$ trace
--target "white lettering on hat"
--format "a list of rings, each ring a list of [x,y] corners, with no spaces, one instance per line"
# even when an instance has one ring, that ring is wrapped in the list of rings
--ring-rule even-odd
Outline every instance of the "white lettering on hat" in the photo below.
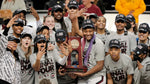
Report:
[[[63,36],[63,32],[60,32],[56,35],[59,36]]]
[[[144,27],[144,28],[148,26],[144,24],[141,26]]]
[[[140,49],[144,48],[140,45],[136,46]]]
[[[72,4],[76,4],[76,1],[71,1],[73,2],[69,2]]]

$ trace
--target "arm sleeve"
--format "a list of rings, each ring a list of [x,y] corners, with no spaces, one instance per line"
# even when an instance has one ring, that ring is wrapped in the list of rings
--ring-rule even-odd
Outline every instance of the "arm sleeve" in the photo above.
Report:
[[[36,27],[43,25],[41,24],[43,23],[39,20],[37,21],[36,22]]]
[[[97,7],[97,11],[96,11],[98,16],[103,16],[103,15],[99,7]]]
[[[121,3],[121,0],[117,0],[115,5],[115,9],[121,14],[128,15],[130,12],[130,10],[123,7],[123,6],[121,5],[125,3]]]
[[[144,2],[144,0],[140,0],[139,5],[140,6],[136,9],[135,10],[133,14],[135,17],[139,16],[139,14],[141,14],[146,10],[146,6]]]
[[[4,9],[4,1],[6,0],[3,0],[1,5],[1,9]]]
[[[64,18],[64,19],[67,29],[68,32],[72,32],[72,25],[71,20],[67,17]]]
[[[60,53],[56,50],[58,49],[54,49],[53,53],[54,51],[54,54],[55,58],[54,56],[55,61],[62,65],[64,65],[66,63],[68,56],[64,56],[63,58],[60,57]]]
[[[150,75],[150,62],[149,64],[145,64],[143,68],[139,70],[141,72],[141,76],[148,77],[150,77],[149,73]]]

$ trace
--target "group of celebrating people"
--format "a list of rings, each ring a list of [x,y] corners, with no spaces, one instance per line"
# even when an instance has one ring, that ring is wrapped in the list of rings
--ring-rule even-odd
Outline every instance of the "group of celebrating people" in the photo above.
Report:
[[[106,29],[106,19],[96,5],[91,4],[89,0],[83,0],[83,5],[79,6],[77,1],[73,0],[70,0],[66,8],[67,10],[66,15],[69,15],[65,18],[64,15],[63,9],[60,5],[56,5],[50,10],[46,16],[44,16],[43,22],[41,22],[38,14],[33,7],[30,8],[31,14],[35,17],[37,26],[36,31],[33,31],[32,26],[27,25],[26,14],[27,14],[25,10],[18,9],[14,11],[12,18],[4,21],[3,27],[3,31],[0,35],[0,66],[0,84],[150,84],[150,60],[149,53],[150,47],[149,38],[150,28],[147,23],[141,23],[137,29],[136,20],[132,14],[126,16],[122,14],[118,14],[115,19],[115,23],[117,31],[113,32]],[[68,57],[73,50],[71,42],[69,38],[73,36],[81,38],[81,43],[82,61],[83,65],[87,67],[87,72],[66,72],[65,67]],[[75,60],[78,61],[78,59]]]

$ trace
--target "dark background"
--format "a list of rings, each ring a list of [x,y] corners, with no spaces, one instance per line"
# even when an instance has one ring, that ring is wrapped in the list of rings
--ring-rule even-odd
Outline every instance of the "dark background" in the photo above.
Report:
[[[33,5],[35,9],[40,10],[47,10],[48,8],[53,6],[58,3],[62,5],[64,5],[65,0],[25,0],[26,5],[28,2],[33,2]],[[107,10],[115,10],[114,6],[116,1],[117,0],[100,0],[99,3],[99,4],[103,5],[103,7]],[[147,6],[147,7],[146,11],[150,11],[150,1],[148,0],[144,0]],[[0,0],[0,5],[1,7],[2,0]]]

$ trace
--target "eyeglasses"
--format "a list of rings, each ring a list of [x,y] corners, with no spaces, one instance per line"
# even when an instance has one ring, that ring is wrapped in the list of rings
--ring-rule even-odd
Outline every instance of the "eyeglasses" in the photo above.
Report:
[[[147,34],[146,33],[148,32],[146,31],[141,31],[140,29],[139,33]]]
[[[40,41],[37,43],[46,43],[46,41]]]
[[[121,20],[119,20],[115,22],[119,23],[125,23],[125,22]]]

